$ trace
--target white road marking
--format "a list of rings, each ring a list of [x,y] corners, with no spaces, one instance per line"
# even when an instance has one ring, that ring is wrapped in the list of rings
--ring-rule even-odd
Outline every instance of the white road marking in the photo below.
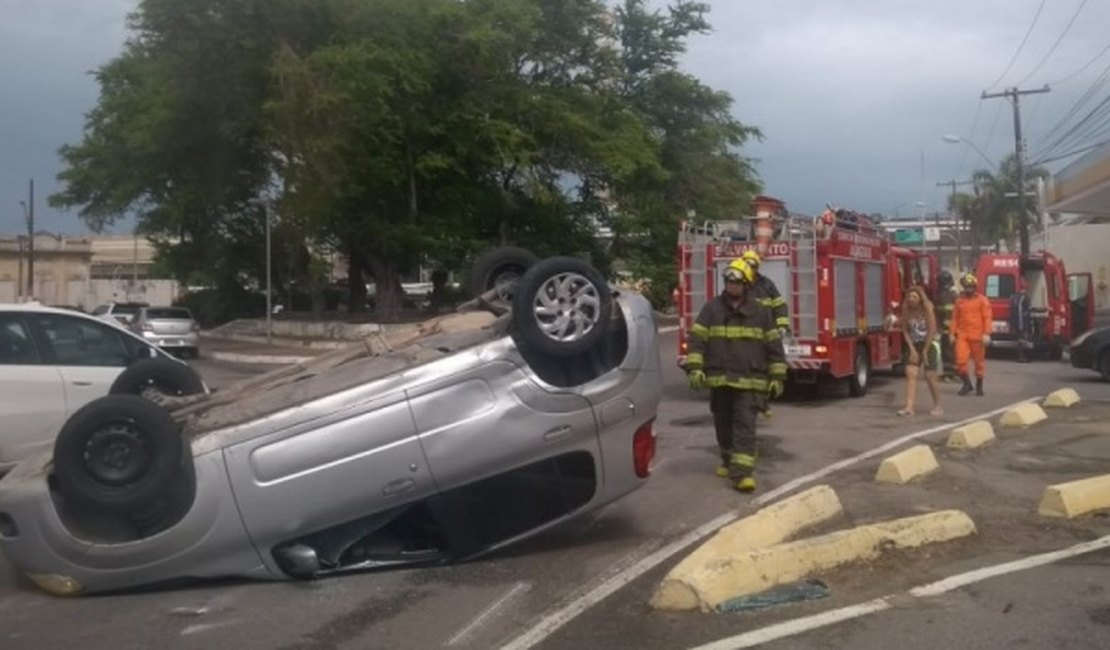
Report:
[[[890,595],[879,599],[781,623],[695,647],[690,650],[730,650],[750,647],[799,634],[892,608],[895,595]],[[971,571],[909,590],[908,595],[919,598],[931,597],[991,578],[1047,565],[1061,560],[1104,549],[1110,548],[1110,535],[1057,551],[1028,557],[1015,561]]]
[[[554,612],[548,615],[532,628],[503,646],[500,650],[525,650],[539,643],[592,606],[599,602],[664,561],[683,548],[732,521],[736,518],[736,513],[727,513],[714,519],[673,542],[638,560],[635,558],[645,552],[644,546],[627,556],[621,563],[633,562],[632,566],[627,567]]]
[[[492,616],[508,602],[518,596],[527,593],[531,588],[531,584],[526,582],[517,582],[511,589],[491,604],[467,625],[447,641],[445,645],[450,646],[457,645],[469,639],[475,632],[488,623]]]
[[[719,516],[617,573],[545,617],[528,631],[502,646],[500,650],[525,650],[540,643],[560,628],[591,607],[668,559],[680,550],[739,518],[739,512],[729,512]],[[876,448],[794,480],[753,500],[752,504],[758,506],[816,480],[858,462],[882,453],[907,442],[1002,413],[1021,404],[1042,399],[1034,397],[973,417],[954,423],[947,423],[899,438]],[[626,557],[630,559],[642,551],[637,551]]]

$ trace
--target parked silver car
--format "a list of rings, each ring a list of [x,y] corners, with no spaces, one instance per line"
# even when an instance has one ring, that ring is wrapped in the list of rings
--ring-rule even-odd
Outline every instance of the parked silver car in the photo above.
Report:
[[[141,307],[130,322],[129,327],[148,342],[168,351],[177,353],[184,358],[196,358],[199,350],[199,326],[188,309],[181,307]]]
[[[469,306],[489,306],[489,311],[460,311],[329,353],[305,364],[279,370],[210,395],[183,398],[170,409],[130,395],[107,396],[88,405],[68,421],[51,453],[23,462],[0,482],[0,546],[12,564],[47,591],[58,594],[105,591],[184,578],[235,576],[263,579],[302,578],[398,565],[441,563],[495,550],[616,499],[639,487],[649,476],[655,448],[653,425],[662,387],[653,311],[642,295],[615,291],[594,268],[574,258],[549,258],[533,265],[516,284],[507,313],[492,290]]]

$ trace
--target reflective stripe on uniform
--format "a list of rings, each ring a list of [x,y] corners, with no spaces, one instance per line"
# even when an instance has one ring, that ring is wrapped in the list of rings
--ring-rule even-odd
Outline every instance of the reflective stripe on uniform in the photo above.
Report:
[[[785,299],[780,296],[772,298],[768,297],[760,298],[757,301],[759,304],[767,308],[772,309],[786,305]]]
[[[781,377],[785,377],[787,373],[787,364],[783,363],[770,363],[769,366],[769,373],[773,378]]]
[[[709,328],[709,338],[719,338],[749,340],[764,341],[766,336],[765,331],[757,327],[741,326],[714,326]]]
[[[776,319],[776,325],[779,327],[784,327],[784,328],[789,326],[789,317],[785,316],[781,316]]]
[[[781,339],[781,334],[778,329],[770,329],[764,331],[764,337],[767,342],[772,342],[777,341]]]
[[[743,390],[761,392],[767,392],[769,388],[769,384],[768,379],[747,377],[729,381],[725,375],[715,375],[706,378],[706,386],[713,388],[728,387]]]
[[[749,469],[755,467],[756,460],[754,456],[742,453],[732,453],[729,458],[730,465]]]
[[[690,369],[700,369],[704,364],[704,356],[700,353],[689,353],[686,358],[686,367]]]
[[[696,337],[701,339],[705,339],[709,337],[710,333],[710,329],[703,325],[695,323],[691,329],[690,334],[692,337]]]

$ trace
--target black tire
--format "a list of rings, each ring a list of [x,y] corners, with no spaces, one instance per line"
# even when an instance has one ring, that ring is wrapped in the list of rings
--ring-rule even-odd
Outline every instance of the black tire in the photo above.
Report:
[[[203,393],[205,389],[202,381],[195,371],[188,365],[164,358],[142,359],[127,368],[114,381],[109,391],[109,395],[118,395],[125,394],[150,396],[151,391],[169,397],[179,397]]]
[[[491,249],[479,256],[472,267],[467,286],[472,296],[478,296],[494,288],[498,288],[498,299],[507,305],[511,302],[514,288],[529,268],[538,262],[539,258],[529,250],[517,247],[506,246]]]
[[[513,297],[513,322],[519,335],[526,344],[547,355],[566,356],[586,352],[603,340],[609,328],[612,310],[612,295],[606,280],[595,268],[580,259],[569,257],[552,257],[537,263],[521,278]]]
[[[1097,365],[1097,370],[1101,376],[1102,380],[1110,382],[1110,348],[1105,348],[1099,353]]]
[[[171,491],[182,467],[185,446],[178,425],[165,409],[141,397],[133,395],[111,395],[96,399],[75,412],[62,428],[54,444],[54,474],[60,494],[73,503],[111,512],[129,514],[138,512],[158,502]]]
[[[867,346],[863,344],[857,344],[856,353],[853,368],[853,373],[849,378],[849,394],[853,397],[861,397],[867,394],[870,385],[871,371],[870,363]]]

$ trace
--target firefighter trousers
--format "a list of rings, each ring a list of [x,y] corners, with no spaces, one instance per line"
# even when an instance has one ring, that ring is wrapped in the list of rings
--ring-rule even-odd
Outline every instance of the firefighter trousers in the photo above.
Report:
[[[757,416],[764,404],[764,396],[755,392],[727,387],[711,389],[710,405],[713,416],[717,440],[723,461],[729,469],[730,477],[735,478],[749,477],[754,469],[756,455],[756,430]]]
[[[956,362],[958,375],[967,376],[968,372],[969,360],[973,360],[975,367],[975,376],[978,378],[983,378],[985,374],[985,358],[986,348],[981,340],[969,340],[965,337],[957,337],[955,349],[956,353]]]

